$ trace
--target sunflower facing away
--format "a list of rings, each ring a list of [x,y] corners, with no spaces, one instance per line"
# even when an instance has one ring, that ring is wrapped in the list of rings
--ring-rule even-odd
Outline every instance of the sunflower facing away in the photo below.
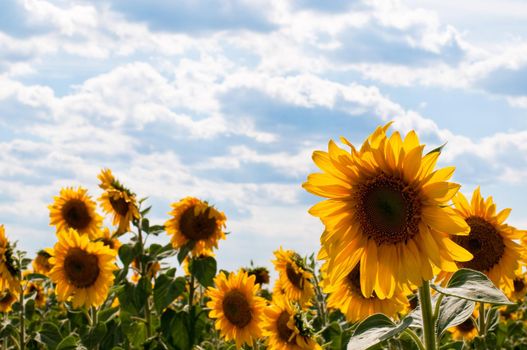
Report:
[[[280,283],[278,284],[287,298],[298,302],[304,307],[314,295],[314,288],[311,279],[313,278],[313,274],[306,268],[302,258],[298,254],[291,250],[283,250],[281,246],[279,250],[274,252],[276,260],[272,261],[276,269],[279,273],[279,277]]]
[[[171,241],[174,249],[179,249],[191,241],[194,246],[191,253],[196,256],[201,254],[207,251],[211,251],[216,248],[220,239],[225,239],[225,235],[224,231],[226,219],[224,213],[217,210],[212,206],[205,202],[193,197],[187,197],[178,202],[172,204],[172,211],[168,214],[173,217],[165,222],[166,233],[171,236]]]
[[[478,335],[478,331],[475,323],[473,318],[470,317],[462,323],[456,326],[449,328],[448,330],[451,334],[453,339],[458,340],[465,340],[470,341]]]
[[[101,182],[98,186],[105,191],[99,199],[103,208],[103,211],[113,216],[112,224],[118,226],[117,231],[119,235],[130,231],[130,223],[134,218],[138,219],[140,215],[136,199],[136,195],[127,188],[122,185],[113,175],[110,169],[103,169],[98,177]]]
[[[98,306],[103,303],[114,280],[113,271],[117,269],[115,262],[116,252],[106,246],[101,242],[91,242],[86,235],[79,235],[75,230],[71,229],[58,235],[59,241],[55,244],[53,256],[49,259],[53,267],[49,274],[50,278],[56,285],[56,293],[59,301],[67,301],[70,296],[74,309],[83,306]]]
[[[470,261],[458,263],[459,267],[470,268],[485,273],[494,284],[508,292],[514,290],[515,271],[519,268],[519,263],[522,259],[522,247],[513,240],[522,238],[526,233],[504,223],[512,209],[504,209],[496,214],[496,206],[490,196],[486,199],[482,198],[479,187],[474,190],[470,205],[463,193],[458,193],[453,200],[456,210],[464,219],[471,228],[469,236],[457,236],[453,240],[473,254],[474,258]],[[450,274],[443,273],[438,277],[445,280],[449,280]]]
[[[265,320],[263,326],[263,334],[267,339],[267,348],[270,350],[322,350],[321,346],[316,342],[313,336],[313,329],[305,323],[305,318],[302,316],[301,311],[297,310],[286,297],[280,296],[273,296],[273,300],[271,306],[267,307],[265,311]]]
[[[244,344],[253,345],[253,341],[261,336],[261,324],[263,316],[263,311],[266,305],[265,300],[257,295],[259,289],[259,285],[255,283],[255,276],[249,276],[243,270],[236,273],[230,273],[228,277],[222,272],[214,278],[215,287],[209,287],[206,294],[211,299],[206,306],[210,308],[209,317],[215,319],[215,327],[227,341],[234,340],[238,349]]]
[[[80,187],[76,190],[70,187],[66,187],[61,189],[59,196],[54,196],[54,203],[48,206],[50,213],[50,225],[56,226],[56,231],[61,232],[70,228],[74,229],[80,234],[88,234],[91,239],[96,238],[100,227],[102,223],[102,217],[96,213],[96,204],[87,193],[87,189]]]
[[[12,308],[12,306],[17,300],[18,302],[18,294],[15,292],[6,289],[0,292],[0,312],[7,313],[5,312],[10,312]]]
[[[53,249],[49,248],[47,248],[37,252],[37,256],[35,258],[32,262],[32,266],[35,273],[46,275],[51,270],[52,266],[49,261],[52,255]]]
[[[12,247],[5,235],[4,225],[0,225],[0,292],[7,289],[18,292],[20,289],[19,273],[20,271],[17,265],[13,256],[13,252]]]
[[[35,304],[38,307],[43,307],[46,303],[46,297],[43,286],[39,283],[33,282],[28,282],[24,290],[24,293],[29,296],[34,296]]]
[[[473,257],[468,251],[453,242],[450,235],[467,235],[470,229],[467,223],[452,209],[447,204],[459,189],[459,185],[448,181],[453,173],[454,167],[434,170],[440,152],[436,150],[423,155],[424,145],[420,144],[416,133],[412,130],[404,139],[395,131],[390,137],[385,133],[390,124],[377,128],[358,151],[347,139],[342,140],[351,150],[346,151],[330,140],[327,152],[315,151],[312,159],[323,172],[311,174],[303,187],[311,193],[328,198],[312,207],[309,212],[322,220],[326,229],[320,240],[328,255],[328,272],[334,284],[345,278],[360,262],[360,282],[362,294],[369,298],[375,290],[378,299],[392,298],[399,283],[409,286],[421,286],[423,280],[430,280],[438,270],[453,271],[457,269],[455,261],[468,261]]]

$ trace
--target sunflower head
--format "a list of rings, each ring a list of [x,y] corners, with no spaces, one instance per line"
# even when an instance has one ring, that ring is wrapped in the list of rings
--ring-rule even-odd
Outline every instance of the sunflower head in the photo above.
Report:
[[[248,274],[249,276],[254,275],[255,277],[255,283],[260,284],[261,287],[263,284],[267,284],[270,282],[270,278],[269,271],[266,267],[252,267],[250,268],[244,269]]]
[[[20,280],[19,282],[20,268],[15,259],[12,246],[8,240],[5,234],[5,230],[3,225],[0,225],[0,291],[2,290],[9,289],[16,292],[20,291]]]
[[[477,328],[472,317],[470,317],[462,323],[454,327],[448,329],[451,334],[453,339],[458,340],[464,340],[469,341],[475,338],[478,334]]]
[[[109,228],[106,227],[101,231],[99,237],[94,241],[99,241],[101,242],[106,246],[118,252],[122,244],[121,243],[118,238],[118,235],[116,231],[114,234],[111,234]]]
[[[32,266],[35,273],[46,275],[48,274],[52,267],[51,263],[49,261],[52,255],[53,249],[49,248],[48,248],[38,251],[36,256],[32,262]]]
[[[171,241],[174,249],[179,249],[188,244],[194,245],[191,252],[195,256],[211,251],[218,246],[218,241],[225,238],[225,226],[226,218],[224,213],[219,211],[205,202],[193,197],[187,197],[178,202],[172,204],[172,211],[168,214],[172,216],[165,224],[167,234],[171,236]]]
[[[228,276],[222,272],[214,278],[215,287],[209,287],[206,294],[211,300],[206,304],[211,310],[208,317],[216,320],[215,327],[227,341],[234,340],[238,349],[244,344],[253,345],[253,341],[261,336],[261,325],[264,309],[266,304],[265,300],[257,295],[259,289],[259,285],[255,283],[255,276],[249,276],[243,270],[236,273],[230,273]]]
[[[112,215],[113,219],[112,220],[113,225],[118,225],[117,234],[121,234],[130,231],[130,222],[134,219],[138,219],[140,216],[135,193],[132,192],[118,181],[113,175],[110,169],[103,169],[98,177],[101,182],[98,186],[105,191],[99,199],[105,213]]]
[[[0,292],[0,312],[6,313],[11,311],[12,307],[12,306],[18,299],[18,293],[7,289]]]
[[[114,280],[113,271],[117,269],[115,263],[116,251],[104,246],[103,242],[91,242],[86,235],[79,235],[73,228],[58,235],[58,241],[55,245],[53,255],[49,260],[53,267],[49,274],[50,278],[56,285],[56,293],[59,301],[71,300],[75,309],[83,305],[88,307],[101,305],[107,297],[108,291]]]
[[[290,350],[313,349],[320,350],[322,349],[315,339],[313,329],[307,321],[305,315],[299,308],[294,306],[286,297],[273,297],[273,301],[270,307],[265,310],[265,320],[263,326],[263,333],[267,338],[267,346],[272,349]]]
[[[424,145],[419,143],[416,133],[412,131],[402,138],[398,131],[387,135],[389,124],[374,131],[358,150],[347,140],[342,140],[349,149],[340,148],[333,140],[329,142],[328,151],[314,151],[313,156],[314,163],[321,169],[321,173],[310,174],[303,186],[308,192],[327,198],[310,209],[311,214],[320,218],[325,226],[321,241],[328,263],[328,274],[335,283],[345,278],[360,263],[361,291],[365,297],[370,297],[374,290],[380,299],[392,298],[399,283],[407,288],[421,285],[423,280],[430,280],[439,270],[456,271],[455,261],[468,261],[473,257],[468,251],[453,242],[450,235],[467,235],[470,229],[468,225],[448,204],[461,186],[448,181],[454,172],[454,167],[434,170],[441,151],[437,150],[424,154]]]
[[[24,292],[26,295],[30,296],[34,296],[35,303],[37,307],[43,307],[46,303],[46,295],[43,287],[40,283],[34,282],[28,282],[25,287]]]
[[[305,261],[295,252],[291,250],[283,250],[281,246],[280,249],[274,252],[276,258],[273,262],[275,268],[279,273],[280,286],[283,290],[285,295],[292,300],[298,301],[303,306],[307,304],[314,295],[314,287],[312,282],[313,274],[306,266]]]

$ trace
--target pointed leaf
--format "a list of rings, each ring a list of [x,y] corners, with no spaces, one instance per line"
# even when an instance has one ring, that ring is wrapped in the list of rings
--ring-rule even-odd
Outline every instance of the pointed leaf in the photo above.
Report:
[[[405,330],[412,322],[412,318],[408,317],[402,320],[402,322],[397,325],[392,322],[385,314],[375,314],[370,316],[360,323],[355,330],[355,331],[348,344],[348,350],[365,350],[381,342],[396,336]]]

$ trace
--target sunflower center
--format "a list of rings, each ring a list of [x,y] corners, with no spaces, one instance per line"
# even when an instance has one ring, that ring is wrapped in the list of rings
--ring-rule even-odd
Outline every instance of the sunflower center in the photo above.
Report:
[[[360,264],[357,264],[353,270],[347,275],[346,279],[348,286],[348,287],[352,293],[365,299],[369,299],[362,294],[360,282]],[[377,296],[376,295],[374,290],[370,298],[376,298]]]
[[[303,277],[301,273],[295,271],[295,270],[291,263],[287,263],[286,268],[286,274],[288,279],[291,283],[294,286],[299,289],[303,289]]]
[[[78,288],[86,288],[92,286],[97,279],[100,273],[97,256],[89,253],[79,248],[71,248],[68,253],[64,261],[64,268],[66,276],[73,285]]]
[[[475,327],[473,320],[470,318],[469,318],[462,323],[456,326],[459,330],[465,333],[467,333],[473,330]]]
[[[91,221],[91,217],[89,214],[88,209],[84,201],[77,199],[72,199],[67,201],[62,208],[62,216],[68,225],[68,226],[77,230],[82,230],[89,226]]]
[[[455,236],[453,240],[474,255],[473,260],[466,262],[459,262],[460,266],[484,272],[489,270],[502,259],[505,249],[505,245],[502,237],[493,225],[479,217],[472,216],[465,219],[471,229],[468,236]]]
[[[114,241],[112,239],[108,238],[104,238],[102,239],[101,240],[101,241],[103,244],[111,249],[114,249]]]
[[[525,287],[525,281],[524,283],[523,279],[514,279],[513,283],[514,289],[515,292],[519,292],[523,290]]]
[[[421,202],[418,192],[401,179],[382,173],[358,186],[357,192],[358,198],[356,209],[357,217],[363,231],[368,237],[374,239],[377,245],[388,244],[395,244],[409,240],[418,232],[418,225],[420,221],[421,209]]]
[[[288,323],[290,318],[290,314],[286,311],[282,311],[277,320],[277,324],[276,324],[279,337],[282,341],[290,343],[289,342],[293,332],[288,326]]]
[[[252,315],[250,306],[248,301],[245,295],[241,292],[237,290],[232,290],[226,294],[223,300],[222,304],[223,312],[226,318],[233,324],[238,328],[242,328],[248,325],[252,319]]]
[[[12,300],[13,296],[11,292],[8,290],[4,290],[4,291],[0,293],[0,303],[8,303]]]
[[[189,207],[191,208],[186,209],[182,215],[179,224],[181,233],[189,239],[197,241],[200,240],[205,240],[209,238],[214,234],[216,227],[216,219],[213,217],[209,217],[210,209],[208,207],[205,211],[198,213],[200,214],[195,215],[194,211],[194,207]]]
[[[124,198],[120,197],[119,199],[110,198],[110,203],[112,207],[119,215],[125,217],[128,212],[128,204]]]

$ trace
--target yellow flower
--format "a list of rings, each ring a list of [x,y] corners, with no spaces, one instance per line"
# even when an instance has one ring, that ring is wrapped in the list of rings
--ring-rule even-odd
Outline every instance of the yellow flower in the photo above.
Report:
[[[24,292],[27,295],[35,295],[35,304],[37,307],[41,307],[45,306],[46,302],[46,297],[43,286],[41,284],[34,282],[27,282]]]
[[[508,296],[510,300],[515,301],[522,301],[525,296],[527,293],[527,273],[517,274],[513,281],[513,289],[508,291]]]
[[[113,175],[110,169],[103,169],[98,177],[101,182],[98,186],[105,191],[99,199],[105,213],[113,215],[112,224],[114,225],[118,225],[117,232],[119,235],[130,231],[130,223],[134,218],[138,219],[140,216],[135,194],[121,184]]]
[[[281,246],[279,250],[274,252],[276,258],[273,262],[275,268],[279,273],[280,286],[287,298],[298,302],[304,307],[314,295],[314,288],[311,282],[313,275],[304,265],[302,259],[298,254],[291,250],[283,250]]]
[[[52,266],[49,261],[52,255],[53,249],[49,248],[47,248],[42,250],[38,251],[37,255],[33,261],[32,262],[32,266],[35,273],[46,275],[48,274],[52,267]]]
[[[414,286],[421,286],[423,280],[431,280],[439,270],[456,271],[455,261],[468,261],[473,257],[468,251],[453,242],[450,235],[467,235],[470,229],[466,222],[447,204],[461,186],[448,181],[453,173],[454,167],[434,170],[440,151],[434,151],[423,156],[424,145],[420,144],[416,133],[412,130],[404,139],[395,131],[389,138],[386,132],[389,125],[377,129],[364,143],[358,152],[348,140],[342,140],[351,149],[347,152],[330,140],[328,152],[314,151],[313,160],[323,172],[310,175],[303,186],[308,192],[328,198],[309,209],[311,214],[320,218],[326,229],[320,240],[328,258],[328,274],[335,283],[345,278],[360,263],[360,282],[362,294],[369,298],[374,291],[379,299],[392,298],[399,283],[407,289]]]
[[[507,292],[514,290],[513,280],[516,276],[515,271],[520,267],[519,263],[522,259],[522,247],[513,240],[520,239],[524,236],[524,232],[504,223],[512,209],[507,208],[496,214],[496,206],[490,196],[485,200],[481,195],[479,187],[474,191],[470,205],[463,193],[458,193],[453,200],[456,210],[471,228],[469,236],[457,236],[453,240],[471,253],[474,257],[471,261],[457,263],[458,267],[470,268],[485,273],[495,285],[502,288]],[[451,273],[442,273],[438,278],[444,280],[449,280]]]
[[[448,330],[451,334],[453,339],[458,340],[463,340],[470,341],[478,335],[478,331],[472,317],[471,317],[462,323],[456,326],[449,328]]]
[[[161,267],[159,262],[157,261],[151,261],[147,263],[146,272],[147,270],[147,275],[149,279],[154,279],[159,271]],[[134,258],[132,261],[131,266],[132,264],[133,273],[131,277],[131,281],[134,283],[138,283],[140,279],[141,275],[141,272],[139,266],[139,262],[137,258]]]
[[[12,247],[6,237],[5,232],[4,225],[0,225],[0,291],[8,289],[14,292],[20,291],[19,268],[15,262],[13,255]]]
[[[267,339],[267,348],[270,350],[322,350],[321,346],[314,340],[311,329],[304,323],[301,313],[293,307],[289,300],[284,297],[277,296],[273,296],[272,304],[265,311],[265,320],[263,326],[263,334]]]
[[[96,208],[96,204],[88,194],[88,190],[84,188],[80,187],[76,190],[72,187],[66,187],[60,190],[60,195],[54,197],[54,203],[48,206],[49,210],[50,225],[56,226],[57,232],[67,230],[71,228],[75,230],[80,234],[86,234],[91,238],[95,238],[102,223],[102,217],[95,212]]]
[[[174,249],[179,249],[191,242],[194,246],[191,253],[196,256],[211,251],[218,246],[218,240],[225,239],[225,235],[224,231],[226,218],[224,213],[220,212],[206,202],[193,197],[187,197],[178,202],[172,204],[172,210],[169,214],[173,217],[165,222],[166,233],[171,236],[171,241]]]
[[[254,275],[255,277],[255,283],[260,284],[261,287],[264,284],[269,284],[270,280],[269,270],[265,267],[253,267],[244,269],[243,270],[247,272],[249,276]]]
[[[103,242],[91,242],[86,235],[80,235],[72,228],[57,235],[59,240],[55,245],[53,255],[49,260],[53,267],[49,274],[50,278],[56,285],[56,292],[58,301],[67,301],[70,297],[75,309],[84,305],[88,307],[101,305],[107,297],[108,291],[114,280],[113,271],[117,269],[115,263],[116,251],[104,246]]]
[[[5,312],[10,312],[12,308],[12,306],[17,300],[18,302],[18,293],[7,289],[0,292],[0,312],[7,313]]]
[[[259,285],[255,284],[255,276],[248,276],[246,272],[240,271],[237,273],[230,273],[228,277],[222,272],[214,278],[215,287],[209,287],[205,295],[212,300],[207,303],[207,307],[211,309],[209,313],[209,317],[215,319],[215,327],[227,341],[234,340],[238,349],[244,344],[253,345],[253,341],[261,336],[261,324],[266,303],[264,299],[258,296]]]
[[[109,228],[104,228],[100,233],[99,237],[97,237],[95,241],[99,241],[103,243],[106,246],[118,252],[122,244],[121,243],[118,239],[118,237],[117,233],[111,234]]]

